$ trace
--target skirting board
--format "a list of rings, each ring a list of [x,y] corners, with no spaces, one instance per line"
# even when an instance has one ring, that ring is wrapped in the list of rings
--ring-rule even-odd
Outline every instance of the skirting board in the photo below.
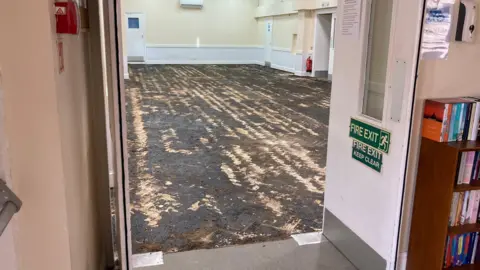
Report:
[[[387,266],[386,260],[382,257],[341,221],[332,213],[327,209],[325,209],[324,227],[323,234],[358,270],[385,270]]]
[[[295,69],[294,68],[277,65],[272,63],[271,65],[271,69],[272,68],[288,72],[295,73]]]
[[[147,45],[146,52],[147,64],[254,64],[258,61],[262,61],[264,56],[264,50],[262,47],[254,46],[242,46],[220,45],[212,46],[214,45],[204,46],[184,45],[180,44],[174,45],[154,44],[152,45]]]
[[[296,71],[293,73],[297,76],[308,77],[312,77],[312,73],[303,71]]]
[[[260,64],[260,61],[252,60],[246,61],[224,60],[148,60],[144,63],[147,64],[153,64],[174,65],[231,65],[237,65]]]
[[[209,45],[203,46],[175,44],[171,45],[159,44],[148,44],[146,50],[146,60],[143,64],[182,64],[186,65],[203,64],[252,64],[265,65],[265,49],[261,46],[253,46]],[[293,73],[299,76],[311,76],[305,72],[301,54],[292,53],[290,49],[284,48],[273,48],[271,55],[271,68]],[[123,77],[128,78],[127,71]],[[138,63],[129,63],[133,65]]]

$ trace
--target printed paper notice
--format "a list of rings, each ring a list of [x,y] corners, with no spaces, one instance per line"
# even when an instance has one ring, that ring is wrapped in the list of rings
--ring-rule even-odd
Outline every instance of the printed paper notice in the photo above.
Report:
[[[361,11],[361,6],[362,0],[344,0],[343,11],[343,18],[341,32],[342,35],[347,36],[358,37],[360,29]]]
[[[423,36],[421,50],[421,59],[446,59],[448,55],[450,40],[450,35],[452,20],[452,11],[455,0],[427,0],[426,5],[426,13],[423,31]]]

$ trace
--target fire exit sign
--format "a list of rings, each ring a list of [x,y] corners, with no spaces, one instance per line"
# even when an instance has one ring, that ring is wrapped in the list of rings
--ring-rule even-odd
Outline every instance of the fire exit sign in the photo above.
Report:
[[[358,120],[351,117],[350,128],[350,137],[384,153],[388,154],[390,147],[391,133],[378,127],[369,124]]]
[[[361,121],[351,117],[349,136],[353,139],[352,150],[352,158],[362,163],[372,169],[378,172],[382,172],[383,160],[383,153],[388,154],[390,149],[391,133],[383,129]]]

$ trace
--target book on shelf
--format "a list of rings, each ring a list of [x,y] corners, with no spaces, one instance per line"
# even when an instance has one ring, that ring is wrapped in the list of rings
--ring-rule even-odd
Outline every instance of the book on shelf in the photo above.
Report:
[[[480,184],[480,151],[469,151],[467,152],[463,152],[459,155],[459,159],[457,167],[456,178],[456,184],[459,185],[464,184],[468,184],[473,185]]]
[[[473,191],[458,192],[454,192],[451,204],[451,209],[449,217],[449,226],[458,226],[477,223],[479,215],[480,195],[480,190],[471,190]]]
[[[444,251],[444,268],[462,266],[467,265],[474,264],[478,257],[479,250],[478,245],[479,239],[479,232],[473,232],[469,233],[455,235],[451,235],[447,236],[446,243]]]
[[[477,140],[480,117],[480,98],[472,97],[465,97],[463,98],[452,98],[427,100],[425,103],[422,131],[422,136],[438,142],[445,142],[471,140]]]

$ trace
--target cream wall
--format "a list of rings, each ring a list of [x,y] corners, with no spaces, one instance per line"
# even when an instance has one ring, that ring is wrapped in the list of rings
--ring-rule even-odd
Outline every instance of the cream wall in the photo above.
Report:
[[[255,42],[260,46],[264,46],[266,41],[266,31],[267,27],[266,22],[266,18],[258,18],[257,21],[256,40]]]
[[[279,15],[291,14],[296,13],[298,9],[295,8],[297,0],[261,0],[258,4],[255,14],[256,18],[257,17],[278,16]]]
[[[416,95],[411,142],[406,184],[406,190],[404,204],[404,210],[402,220],[402,229],[400,247],[400,252],[407,252],[412,207],[415,184],[421,133],[421,124],[423,109],[423,104],[425,99],[447,97],[470,96],[480,96],[480,81],[479,77],[480,63],[480,39],[477,37],[476,43],[471,44],[452,42],[447,60],[422,60],[420,64]]]
[[[304,24],[305,24],[305,29],[304,27],[305,33],[304,37],[303,50],[305,51],[309,51],[310,53],[313,49],[315,35],[314,30],[315,32],[315,13],[312,11],[308,12],[306,12]]]
[[[312,10],[324,8],[337,7],[339,1],[335,0],[296,0],[295,5],[295,9],[298,10]]]
[[[256,45],[256,38],[257,24],[255,18],[255,11],[258,5],[258,0],[204,0],[204,5],[202,9],[195,9],[181,8],[178,0],[122,0],[124,12],[142,12],[146,14],[146,44],[187,44],[196,45],[198,36],[201,45]]]
[[[298,20],[298,14],[292,14],[288,15],[277,16],[273,17],[273,47],[275,48],[290,49],[288,50],[296,49],[292,47],[293,43],[293,34],[297,34]]]
[[[89,69],[88,40],[89,33],[84,33],[78,36],[64,36],[65,48],[65,72],[59,76],[54,29],[55,18],[52,7],[54,1],[46,0],[27,0],[23,1],[0,1],[0,30],[2,37],[0,44],[0,75],[3,100],[2,108],[5,120],[5,131],[8,143],[8,160],[12,188],[23,201],[23,207],[11,225],[14,246],[9,247],[15,251],[18,269],[24,270],[79,269],[77,270],[104,269],[106,260],[103,254],[104,243],[97,227],[99,222],[99,206],[95,197],[97,184],[100,179],[94,179],[94,169],[91,153],[92,131],[89,126],[91,121],[90,110],[87,100],[87,95],[89,88],[87,73]]]

